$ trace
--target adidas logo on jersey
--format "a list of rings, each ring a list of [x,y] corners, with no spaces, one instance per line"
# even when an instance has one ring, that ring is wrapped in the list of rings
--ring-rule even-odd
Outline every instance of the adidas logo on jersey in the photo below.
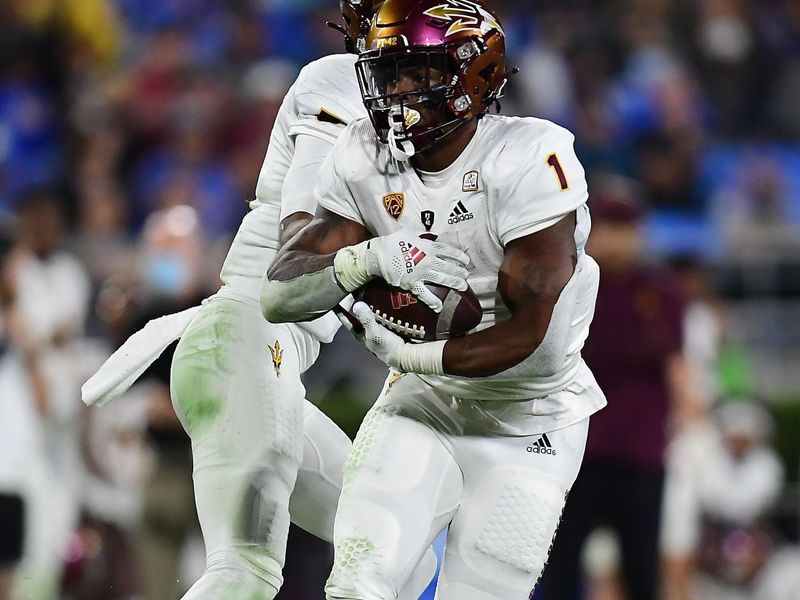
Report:
[[[526,448],[528,453],[539,454],[545,454],[555,456],[557,451],[552,446],[547,434],[543,434],[536,442]]]
[[[470,220],[475,218],[472,212],[468,211],[460,200],[455,207],[451,212],[448,220],[448,224],[453,225],[465,221]]]

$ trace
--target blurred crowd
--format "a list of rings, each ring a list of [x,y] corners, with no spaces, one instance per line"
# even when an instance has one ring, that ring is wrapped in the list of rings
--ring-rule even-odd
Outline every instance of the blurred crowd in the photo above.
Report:
[[[342,50],[342,38],[324,23],[337,18],[336,0],[3,0],[0,4],[0,590],[0,598],[167,598],[166,587],[188,588],[204,556],[193,514],[189,446],[169,403],[169,360],[157,363],[128,397],[103,410],[82,409],[79,386],[122,340],[150,318],[191,306],[216,289],[222,260],[254,189],[275,113],[303,63]],[[798,599],[795,505],[791,527],[773,518],[786,497],[785,480],[796,481],[796,445],[779,455],[771,441],[775,428],[763,390],[780,390],[783,400],[800,401],[800,387],[749,365],[746,331],[767,331],[758,339],[786,364],[793,330],[775,316],[800,298],[800,30],[800,2],[792,0],[494,0],[508,33],[510,64],[520,67],[504,102],[504,113],[544,117],[571,128],[597,204],[600,227],[593,251],[611,274],[619,264],[635,265],[637,277],[609,279],[630,302],[630,314],[599,311],[595,329],[614,332],[637,318],[643,330],[664,329],[660,344],[613,358],[598,338],[595,362],[608,362],[607,387],[632,397],[625,373],[647,363],[660,387],[633,394],[632,412],[616,418],[628,430],[599,432],[611,439],[630,437],[634,427],[656,435],[644,441],[650,458],[631,457],[625,448],[589,442],[600,469],[638,469],[655,477],[651,492],[663,508],[650,515],[667,600],[729,598]],[[626,541],[607,513],[586,528],[579,580],[585,598],[631,600]],[[366,407],[382,368],[356,374],[339,352],[310,374],[309,387],[350,433]],[[330,550],[299,534],[290,550],[284,599],[320,599]],[[756,296],[756,324],[742,325],[737,303]]]

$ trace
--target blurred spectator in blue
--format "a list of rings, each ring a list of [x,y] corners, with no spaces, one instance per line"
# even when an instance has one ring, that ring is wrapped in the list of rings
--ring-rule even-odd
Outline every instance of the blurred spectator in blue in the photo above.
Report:
[[[28,190],[57,182],[63,170],[62,141],[62,129],[53,90],[48,87],[47,74],[43,68],[43,44],[47,42],[9,15],[9,7],[0,7],[0,18],[4,23],[4,32],[0,39],[0,207],[8,210],[19,196]]]
[[[795,253],[800,247],[800,150],[777,146],[751,148],[721,147],[710,155],[704,167],[704,177],[709,193],[709,210],[720,231],[725,254],[735,259],[765,261],[775,261]]]
[[[536,27],[533,43],[520,48],[522,53],[519,58],[520,71],[513,81],[514,93],[521,96],[520,112],[551,120],[567,127],[571,126],[577,111],[576,91],[566,51],[572,40],[572,30],[568,16],[562,12],[552,11],[541,15]]]
[[[223,3],[207,0],[115,0],[120,11],[134,34],[145,40],[166,30],[181,30],[190,37],[192,56],[197,65],[211,65],[223,63],[229,44],[231,32],[229,25],[231,13],[236,11],[237,7],[246,3],[238,2]]]
[[[235,184],[229,165],[217,151],[216,143],[225,105],[231,100],[228,91],[221,81],[210,73],[198,73],[185,80],[185,87],[165,103],[166,109],[152,131],[163,139],[160,145],[142,156],[133,168],[131,181],[134,221],[139,223],[152,211],[185,204],[193,206],[199,213],[209,234],[218,234],[235,230],[243,216],[246,206],[243,200],[247,197]],[[160,103],[157,85],[152,96],[145,89],[128,100],[145,116],[148,105]]]

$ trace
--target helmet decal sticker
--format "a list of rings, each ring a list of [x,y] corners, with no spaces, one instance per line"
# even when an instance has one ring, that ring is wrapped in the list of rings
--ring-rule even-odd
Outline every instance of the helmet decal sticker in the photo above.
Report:
[[[437,5],[425,11],[424,14],[434,18],[443,20],[451,23],[445,35],[448,36],[463,31],[473,30],[484,34],[493,29],[503,32],[502,28],[495,18],[481,6],[469,0],[446,0],[441,4]]]

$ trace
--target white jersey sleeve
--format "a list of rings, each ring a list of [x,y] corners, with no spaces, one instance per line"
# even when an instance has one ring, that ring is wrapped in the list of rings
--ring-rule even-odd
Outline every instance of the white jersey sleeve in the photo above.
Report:
[[[285,177],[282,190],[281,219],[296,212],[315,213],[316,207],[313,191],[321,164],[333,145],[349,123],[362,117],[365,113],[356,78],[354,65],[355,57],[351,55],[332,55],[311,63],[304,67],[292,89],[290,119],[286,127],[285,139],[294,149],[290,168]]]
[[[313,136],[334,143],[346,125],[363,116],[365,112],[358,89],[355,71],[355,56],[335,56],[321,59],[310,64],[303,69],[295,84],[295,118],[289,127],[288,134],[291,137],[303,134]]]
[[[345,131],[344,123],[365,116],[366,112],[362,102],[354,67],[355,55],[338,54],[322,58],[306,66],[288,92],[277,114],[257,184],[255,198],[250,204],[251,212],[245,217],[233,242],[222,270],[221,279],[226,286],[257,301],[264,272],[273,261],[279,247],[279,224],[283,218],[296,212],[316,212],[313,191],[323,160],[340,134]],[[318,341],[330,341],[338,326],[338,319],[332,315],[297,326],[310,332]]]
[[[584,170],[573,149],[574,136],[567,130],[547,121],[537,120],[523,120],[514,136],[497,154],[493,170],[494,210],[496,233],[503,246],[516,239],[542,230],[553,225],[566,215],[584,205],[588,198],[587,184]]]
[[[315,198],[320,206],[338,215],[366,226],[366,224],[355,198],[348,183],[356,176],[358,169],[356,156],[362,152],[363,146],[358,143],[358,131],[364,129],[365,119],[356,122],[347,128],[341,136],[321,168],[320,175],[315,190]]]

